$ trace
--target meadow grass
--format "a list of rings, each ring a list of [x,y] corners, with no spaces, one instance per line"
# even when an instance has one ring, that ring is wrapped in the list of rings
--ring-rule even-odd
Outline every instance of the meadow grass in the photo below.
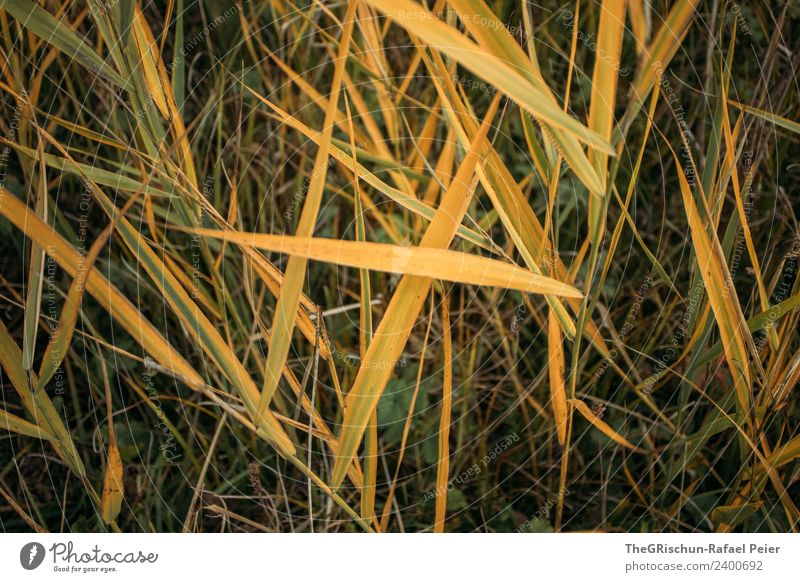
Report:
[[[5,531],[250,531],[295,532],[796,531],[800,523],[800,421],[794,396],[800,380],[798,178],[800,90],[798,84],[800,10],[790,1],[763,2],[610,0],[531,3],[506,0],[364,0],[306,3],[233,0],[145,2],[0,1],[0,312],[0,523]]]

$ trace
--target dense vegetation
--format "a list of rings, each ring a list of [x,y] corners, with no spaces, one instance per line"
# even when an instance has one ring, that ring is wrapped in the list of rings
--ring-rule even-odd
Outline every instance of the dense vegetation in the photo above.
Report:
[[[0,522],[4,531],[778,531],[797,530],[800,458],[799,198],[800,8],[788,1],[613,0],[520,2],[515,0],[356,0],[345,2],[246,1],[6,0],[0,3],[0,386]]]

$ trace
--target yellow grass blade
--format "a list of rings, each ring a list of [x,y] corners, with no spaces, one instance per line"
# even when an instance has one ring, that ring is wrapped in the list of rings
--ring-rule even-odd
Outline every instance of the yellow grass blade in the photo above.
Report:
[[[35,377],[34,373],[26,371],[22,366],[22,353],[20,349],[11,337],[4,323],[0,319],[0,366],[8,377],[18,394],[23,405],[38,426],[42,427],[45,433],[53,435],[51,443],[59,457],[80,477],[85,476],[85,468],[75,448],[74,443],[67,428],[46,392],[34,393],[29,384],[29,375]],[[0,212],[3,208],[3,196],[12,196],[0,189]]]
[[[479,46],[502,61],[512,66],[514,71],[522,75],[541,95],[549,110],[558,111],[565,117],[570,117],[559,105],[554,95],[543,79],[540,73],[505,26],[497,26],[501,21],[482,0],[452,0],[448,3],[457,11],[466,28],[477,41]],[[559,151],[578,177],[587,187],[590,192],[599,195],[603,193],[603,184],[584,153],[577,138],[554,123],[548,123],[548,128],[545,134],[552,139]],[[605,135],[598,133],[604,145],[609,142],[610,134]],[[590,152],[604,149],[593,142],[590,146]],[[533,110],[527,108],[530,113],[541,120],[546,121]],[[491,83],[494,77],[484,77]],[[590,127],[590,131],[597,131]],[[613,152],[606,151],[606,155]]]
[[[505,228],[528,268],[535,273],[543,273],[536,258],[538,249],[551,251],[539,221],[522,191],[495,149],[487,139],[485,145],[488,149],[487,166],[476,168],[479,178]],[[433,54],[437,66],[432,68],[431,78],[437,88],[446,113],[462,145],[466,147],[477,133],[478,127],[471,114],[461,102],[449,77],[441,74],[444,70],[444,63]],[[545,299],[556,314],[563,331],[570,339],[575,333],[575,325],[565,308],[558,298],[549,296]],[[442,78],[443,83],[438,83],[437,76]]]
[[[412,35],[421,39],[433,48],[446,54],[480,77],[502,91],[532,114],[549,125],[562,129],[590,146],[614,154],[611,146],[604,140],[589,130],[550,101],[527,79],[503,58],[489,53],[452,27],[447,25],[419,4],[410,0],[365,0],[388,16]]]
[[[709,299],[719,330],[725,354],[734,383],[734,388],[740,410],[749,421],[751,408],[752,390],[746,339],[751,334],[742,313],[719,242],[714,232],[710,235],[699,213],[689,184],[684,174],[677,154],[672,150],[678,172],[678,178],[699,268],[706,287]]]
[[[272,338],[268,354],[263,384],[256,410],[257,414],[262,414],[269,404],[281,378],[282,370],[288,354],[294,328],[294,322],[302,291],[308,259],[298,254],[289,258],[285,272],[271,326]],[[351,34],[353,27],[356,2],[352,2],[348,6],[338,57],[336,62],[328,107],[310,181],[296,231],[298,237],[308,237],[313,234],[322,200],[322,195],[326,181],[331,138],[334,126],[335,115],[338,111],[338,99],[348,53]]]
[[[558,442],[563,447],[566,442],[568,412],[565,379],[565,360],[561,335],[561,331],[555,316],[551,313],[548,318],[548,366],[551,406],[552,406]]]
[[[20,434],[24,436],[29,436],[41,439],[51,440],[56,438],[44,429],[17,416],[0,409],[0,429],[3,429]]]
[[[432,284],[432,280],[424,277],[404,276],[399,283],[366,354],[347,399],[342,430],[339,439],[340,449],[335,461],[331,483],[332,489],[336,490],[341,484],[348,468],[355,456],[369,418],[375,409],[407,340]],[[485,151],[483,144],[499,102],[499,96],[496,96],[475,139],[443,199],[422,240],[421,246],[432,248],[447,248],[451,242],[471,200],[474,187],[473,174]]]
[[[635,47],[638,55],[642,55],[646,49],[649,41],[651,30],[651,20],[649,12],[650,8],[648,0],[627,0],[628,10],[632,26],[632,30],[635,40]]]
[[[631,94],[643,106],[647,97],[653,86],[661,77],[677,52],[684,37],[695,15],[696,8],[700,4],[700,0],[677,0],[672,6],[665,20],[650,44],[645,50],[642,63],[631,89]]]
[[[615,106],[625,19],[626,0],[603,0],[600,9],[597,38],[597,50],[594,67],[588,127],[605,139],[610,140],[615,121]],[[599,244],[605,231],[605,215],[606,201],[590,195],[589,200],[589,237],[594,245]],[[605,196],[608,177],[608,154],[595,150],[589,150],[589,159],[601,182],[601,195]]]
[[[101,501],[101,513],[103,520],[106,524],[110,524],[115,521],[120,512],[123,498],[123,466],[115,438],[109,442],[107,450],[107,464],[104,476]]]
[[[593,413],[591,409],[582,401],[577,399],[568,399],[569,404],[583,416],[591,424],[616,443],[621,445],[635,452],[644,452],[635,446],[626,439],[617,433],[614,429]]]
[[[436,487],[435,516],[434,531],[438,533],[444,532],[444,525],[446,509],[450,454],[449,442],[452,402],[453,368],[452,339],[449,306],[449,298],[445,295],[442,299],[442,315],[444,354],[444,375],[442,389],[442,405],[440,417],[438,443],[438,457]]]
[[[124,494],[123,475],[123,467],[121,458],[118,448],[113,416],[113,400],[106,366],[104,360],[100,359],[103,380],[104,384],[107,414],[108,438],[106,465],[104,476],[101,499],[101,515],[104,522],[109,525],[113,524],[120,512]]]
[[[290,255],[355,268],[441,279],[448,281],[475,285],[496,286],[528,292],[578,298],[582,297],[581,292],[569,285],[523,269],[513,264],[470,254],[438,248],[401,246],[382,243],[351,241],[335,239],[309,238],[278,235],[197,229],[196,234],[203,236]]]
[[[135,9],[134,21],[132,25],[136,48],[140,59],[138,64],[142,69],[147,89],[151,99],[165,119],[169,119],[169,110],[166,96],[163,89],[157,65],[157,44],[141,11],[137,5]]]

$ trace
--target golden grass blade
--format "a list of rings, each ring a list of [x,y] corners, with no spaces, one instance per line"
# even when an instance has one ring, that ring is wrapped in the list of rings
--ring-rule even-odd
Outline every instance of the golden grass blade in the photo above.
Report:
[[[487,167],[478,166],[477,171],[480,180],[505,228],[528,268],[535,273],[544,273],[535,257],[539,249],[551,251],[539,221],[519,186],[498,154],[487,138],[484,146],[488,148]],[[477,134],[478,127],[470,112],[462,103],[449,76],[444,75],[444,64],[434,52],[435,67],[426,59],[431,71],[431,79],[437,87],[442,104],[462,146],[466,147]],[[575,333],[575,325],[561,301],[555,297],[549,296],[545,299],[556,314],[564,332],[570,339]],[[441,84],[436,78],[442,78]]]
[[[449,297],[445,294],[442,299],[442,315],[444,356],[444,375],[442,389],[442,402],[438,438],[438,456],[436,486],[435,516],[434,531],[438,533],[443,533],[447,501],[447,484],[448,480],[450,455],[449,442],[452,404],[453,369],[452,339],[449,306]]]
[[[576,399],[569,399],[568,401],[572,408],[576,410],[591,424],[616,443],[621,445],[635,452],[644,452],[632,444],[596,415],[591,410],[583,401]]]
[[[746,190],[743,194],[736,166],[736,142],[731,127],[726,97],[728,89],[726,82],[722,89],[724,94],[721,99],[723,130],[726,145],[725,152],[725,170],[730,173],[734,194],[735,203],[745,243],[752,267],[757,286],[759,298],[762,310],[766,311],[770,309],[769,297],[764,284],[761,265],[754,245],[743,197],[749,194]],[[766,332],[771,346],[774,351],[778,351],[779,345],[778,338],[774,328],[770,327]],[[741,127],[741,117],[737,126]]]
[[[123,466],[117,443],[113,414],[113,400],[106,366],[104,360],[100,359],[105,392],[108,432],[107,456],[101,498],[101,514],[104,524],[113,525],[120,512],[124,494],[123,475]]]
[[[595,57],[588,127],[605,139],[610,141],[613,128],[615,124],[615,106],[625,19],[626,0],[603,0],[600,9],[597,38],[597,56]],[[589,196],[589,238],[595,246],[599,244],[605,232],[605,216],[606,202],[605,197],[608,178],[608,154],[595,150],[589,150],[589,159],[601,182],[600,197]]]
[[[560,328],[554,315],[550,313],[548,317],[548,367],[551,405],[552,407],[558,442],[563,447],[566,442],[568,419],[568,412],[565,379],[565,360]]]
[[[26,436],[30,436],[36,438],[48,440],[52,440],[56,437],[41,427],[31,423],[17,416],[0,409],[0,428]]]
[[[116,442],[116,439],[111,439],[107,448],[107,463],[103,483],[101,502],[101,513],[103,520],[106,524],[110,524],[115,521],[120,512],[123,498],[123,467],[122,462]]]
[[[337,490],[355,456],[369,418],[375,409],[403,349],[432,284],[432,279],[405,275],[400,281],[371,343],[347,398],[343,424],[339,439],[339,453],[336,458],[331,483],[332,489]],[[474,187],[473,174],[485,151],[485,139],[499,102],[499,96],[496,96],[475,139],[443,199],[422,240],[421,246],[432,248],[447,248],[451,242],[471,200]]]
[[[149,95],[159,111],[165,119],[169,119],[169,109],[167,103],[167,99],[162,86],[157,64],[157,44],[151,33],[148,25],[138,5],[136,5],[132,29],[136,47],[140,60],[138,64],[142,70]]]
[[[419,4],[410,0],[366,0],[372,5],[403,27],[412,35],[421,39],[427,44],[453,58],[465,67],[502,91],[532,114],[549,125],[562,129],[589,146],[614,154],[613,150],[607,142],[589,130],[550,101],[526,78],[505,60],[484,50],[455,29],[441,21]]]
[[[643,55],[648,45],[651,31],[651,19],[649,13],[650,8],[648,0],[627,0],[628,12],[630,17],[637,55]]]
[[[392,244],[252,233],[196,229],[197,235],[262,249],[354,268],[440,279],[448,281],[475,285],[496,286],[528,292],[568,297],[581,298],[582,294],[572,286],[541,275],[532,273],[513,264],[470,254],[438,248],[401,246]]]
[[[271,325],[272,339],[267,358],[264,380],[256,410],[257,414],[261,414],[269,404],[281,378],[281,372],[289,352],[296,314],[305,278],[307,259],[299,255],[293,255],[288,261]],[[338,111],[338,99],[348,53],[350,40],[353,28],[356,2],[348,4],[338,57],[336,61],[328,107],[310,181],[296,231],[298,237],[308,237],[313,234],[322,200],[323,191],[327,176],[328,161],[335,116]]]

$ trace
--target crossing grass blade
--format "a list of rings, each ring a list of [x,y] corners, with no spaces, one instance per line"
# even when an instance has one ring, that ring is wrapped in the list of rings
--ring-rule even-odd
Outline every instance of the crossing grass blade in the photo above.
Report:
[[[622,43],[625,26],[626,0],[603,0],[600,9],[597,37],[597,56],[594,65],[588,127],[606,140],[610,140],[615,124],[615,107],[621,59]],[[606,192],[608,180],[608,154],[595,150],[589,150],[589,161],[599,177],[600,184],[599,197],[589,196],[589,237],[593,245],[599,245],[605,231]]]
[[[349,466],[355,457],[369,418],[375,409],[431,287],[432,279],[408,275],[401,279],[378,327],[347,398],[343,424],[339,439],[340,448],[336,458],[331,479],[331,486],[334,491],[340,487]],[[474,172],[485,150],[483,143],[499,103],[499,97],[495,97],[479,131],[442,201],[421,242],[421,247],[448,248],[456,233],[457,227],[466,212],[475,187]]]
[[[0,409],[0,428],[12,432],[25,436],[48,440],[52,440],[56,437],[39,426],[31,423],[17,416]]]
[[[458,12],[463,23],[472,36],[475,37],[480,47],[503,62],[512,66],[514,71],[522,75],[541,96],[540,103],[547,104],[547,111],[561,111],[555,97],[538,70],[527,56],[506,27],[497,25],[499,19],[482,0],[455,0],[450,3]],[[602,180],[582,149],[575,135],[571,134],[555,123],[547,123],[548,129],[545,134],[553,139],[554,145],[590,192],[600,196],[604,191]],[[609,143],[610,131],[602,133],[590,126],[589,130],[600,136],[602,141],[590,144],[589,153],[603,150],[603,144]],[[541,115],[528,107],[527,110],[534,116],[545,121]],[[562,110],[562,118],[572,119]],[[485,77],[487,81],[493,82],[494,76]],[[624,0],[615,0],[622,3],[624,12]],[[497,83],[498,87],[502,88],[503,84]],[[603,42],[601,36],[597,42]],[[606,155],[614,152],[605,151]]]
[[[30,31],[58,49],[69,58],[73,59],[90,71],[119,87],[123,87],[125,83],[123,78],[107,63],[82,39],[70,29],[66,23],[57,19],[36,3],[31,0],[4,0],[0,5],[0,10],[5,10]]]
[[[605,151],[610,154],[614,153],[609,144],[563,111],[548,99],[528,80],[515,70],[514,66],[501,57],[484,50],[455,29],[441,21],[420,5],[410,0],[366,0],[372,5],[403,27],[412,35],[421,39],[433,48],[451,56],[468,69],[505,93],[536,117],[548,124],[567,132],[577,139],[592,147]]]
[[[677,154],[672,151],[678,172],[679,185],[699,266],[720,333],[722,345],[728,362],[740,411],[750,420],[752,397],[752,388],[746,338],[750,335],[735,293],[728,269],[717,238],[713,232],[711,237],[700,215],[693,196],[691,188],[685,176]]]
[[[293,255],[288,261],[272,322],[273,338],[268,354],[264,379],[256,410],[257,414],[262,414],[270,402],[277,388],[288,353],[294,328],[294,322],[302,291],[307,263],[307,259],[303,256]],[[314,232],[322,200],[322,196],[327,174],[331,140],[334,126],[335,116],[338,111],[339,93],[344,73],[354,21],[356,2],[349,4],[343,27],[342,38],[336,62],[328,106],[325,116],[321,139],[315,160],[311,179],[296,230],[296,235],[300,237],[310,237]]]

